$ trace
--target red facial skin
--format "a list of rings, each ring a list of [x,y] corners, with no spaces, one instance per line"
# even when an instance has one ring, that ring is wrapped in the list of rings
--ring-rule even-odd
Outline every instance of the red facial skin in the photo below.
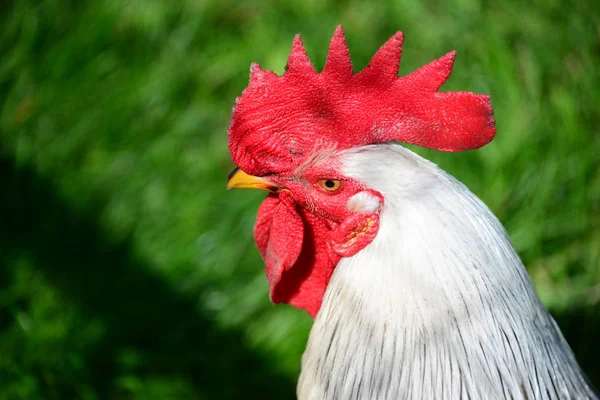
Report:
[[[352,256],[369,244],[375,238],[379,225],[379,213],[384,198],[378,193],[367,189],[355,180],[345,178],[331,168],[308,167],[303,170],[266,177],[270,182],[281,187],[281,191],[269,195],[259,209],[255,231],[255,240],[266,265],[267,276],[269,281],[271,300],[276,303],[282,302],[306,310],[313,318],[317,313],[321,304],[323,295],[334,269],[342,257]],[[380,200],[380,206],[378,210],[363,213],[348,210],[346,205],[351,197],[365,190]],[[318,182],[325,179],[340,180],[341,184],[338,190],[331,192],[319,186]]]

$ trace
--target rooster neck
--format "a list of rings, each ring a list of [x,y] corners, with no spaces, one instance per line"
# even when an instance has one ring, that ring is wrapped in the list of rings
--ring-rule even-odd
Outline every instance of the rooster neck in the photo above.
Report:
[[[464,186],[432,164],[398,145],[377,145],[348,152],[345,164],[346,173],[385,195],[379,234],[370,245],[354,256],[342,259],[334,271],[312,330],[303,360],[298,392],[299,399],[408,398],[566,398],[575,394],[583,398],[594,398],[569,348],[553,320],[543,308],[521,263],[501,225],[485,205]]]

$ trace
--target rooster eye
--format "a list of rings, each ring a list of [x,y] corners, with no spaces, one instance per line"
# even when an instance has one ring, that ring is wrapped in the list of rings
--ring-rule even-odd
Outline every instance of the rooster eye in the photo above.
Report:
[[[328,179],[318,180],[317,185],[318,187],[329,192],[334,192],[340,189],[341,185],[341,181],[339,180]]]

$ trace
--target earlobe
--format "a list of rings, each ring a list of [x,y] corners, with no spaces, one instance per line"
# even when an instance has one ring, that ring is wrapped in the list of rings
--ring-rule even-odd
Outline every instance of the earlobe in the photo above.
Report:
[[[350,198],[347,204],[347,208],[352,214],[338,226],[331,231],[329,237],[329,244],[336,254],[342,257],[348,257],[353,256],[373,241],[379,229],[379,216],[383,201],[382,196],[378,193],[370,190],[366,190],[356,194]]]
[[[373,212],[379,210],[383,199],[381,195],[377,192],[370,190],[364,190],[354,195],[348,200],[347,205],[347,209],[352,212],[366,213]]]
[[[357,213],[352,215],[330,232],[329,239],[329,243],[334,252],[341,257],[350,257],[354,255],[371,243],[377,234],[379,227],[379,212],[371,213]]]

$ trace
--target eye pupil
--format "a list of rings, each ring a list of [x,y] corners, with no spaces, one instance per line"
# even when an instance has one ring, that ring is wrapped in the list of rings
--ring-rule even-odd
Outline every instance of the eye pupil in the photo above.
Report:
[[[334,181],[330,180],[326,180],[325,182],[325,186],[329,188],[334,188],[336,184],[335,183]]]

